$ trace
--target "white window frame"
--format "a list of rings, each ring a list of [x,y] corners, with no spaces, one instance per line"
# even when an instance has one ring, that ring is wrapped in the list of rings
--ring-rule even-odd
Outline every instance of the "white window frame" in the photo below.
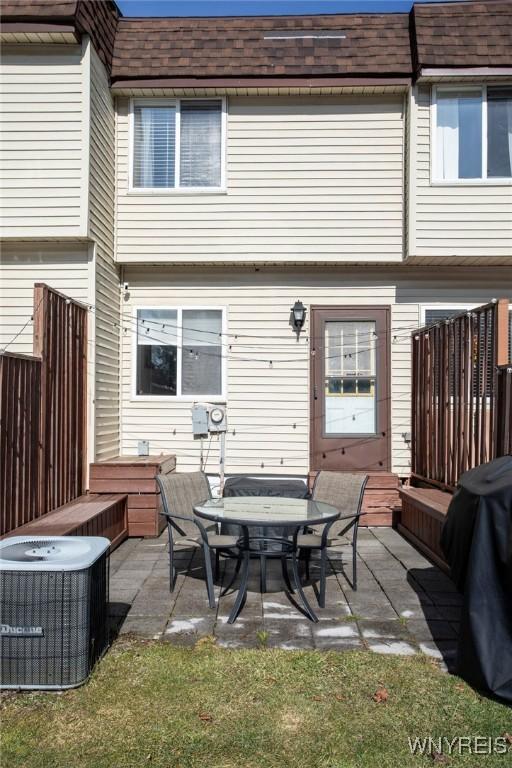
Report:
[[[458,85],[436,85],[432,87],[430,114],[430,180],[432,186],[497,186],[512,185],[512,178],[506,177],[487,177],[488,146],[487,127],[487,115],[488,111],[487,92],[488,86],[510,85],[506,83],[498,83],[480,84],[476,83],[472,85],[468,84]],[[454,179],[448,180],[437,178],[435,174],[437,150],[437,113],[438,91],[445,93],[451,91],[456,92],[473,91],[480,90],[482,106],[482,178],[468,179]]]
[[[138,305],[133,308],[132,316],[134,329],[132,343],[132,359],[131,363],[132,375],[132,386],[131,401],[157,402],[188,402],[205,401],[225,404],[227,400],[227,356],[224,351],[224,340],[227,334],[227,307],[215,305]],[[142,310],[177,311],[177,327],[176,332],[177,340],[177,395],[141,395],[137,393],[137,366],[138,314]],[[185,395],[181,394],[182,382],[182,343],[183,333],[182,314],[184,310],[207,310],[218,311],[222,312],[221,364],[221,394],[201,394]]]
[[[190,98],[183,97],[169,98],[130,98],[129,115],[129,194],[169,195],[204,194],[214,194],[227,193],[226,159],[227,151],[227,98],[223,96],[214,96],[214,97]],[[181,102],[205,101],[205,99],[219,101],[221,105],[221,185],[216,187],[183,187],[179,186],[171,187],[138,187],[134,186],[134,110],[135,106],[171,106],[176,108],[175,161],[175,178],[178,182],[180,178],[180,162]]]

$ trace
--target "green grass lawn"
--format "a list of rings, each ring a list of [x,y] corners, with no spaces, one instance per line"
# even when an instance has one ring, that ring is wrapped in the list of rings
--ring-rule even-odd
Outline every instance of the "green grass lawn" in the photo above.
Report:
[[[512,710],[482,697],[456,678],[444,674],[426,657],[383,656],[367,652],[330,653],[271,650],[222,650],[206,639],[190,650],[162,643],[127,640],[116,644],[98,666],[87,686],[60,694],[24,693],[3,697],[1,766],[12,768],[175,768],[349,768],[356,766],[387,768],[441,764],[451,766],[511,766],[511,755],[411,756],[407,737],[424,736],[484,736],[494,738],[512,732]]]

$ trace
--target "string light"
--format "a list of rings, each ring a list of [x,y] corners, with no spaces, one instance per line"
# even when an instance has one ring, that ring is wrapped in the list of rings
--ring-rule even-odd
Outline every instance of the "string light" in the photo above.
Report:
[[[237,355],[235,358],[228,355],[216,352],[209,353],[203,350],[201,356],[220,358],[225,358],[233,360],[237,362],[246,362],[267,363],[272,368],[274,362],[283,363],[292,363],[309,362],[309,358],[301,358],[297,357],[291,358],[285,358],[277,361],[266,358],[258,358],[246,356],[237,352],[232,353]],[[352,358],[354,353],[346,353],[341,356],[339,354],[325,355],[324,360],[334,359],[335,360]],[[372,346],[358,350],[357,355],[373,351],[376,349]],[[161,345],[163,341],[159,338],[149,336],[150,339]],[[400,331],[407,334],[407,338],[409,338],[409,328],[400,327]],[[125,319],[136,324],[137,318],[125,317]],[[316,350],[310,350],[310,357],[316,356]],[[339,345],[329,345],[329,348],[339,348]],[[136,328],[127,328],[136,334]],[[176,343],[168,346],[178,346]]]

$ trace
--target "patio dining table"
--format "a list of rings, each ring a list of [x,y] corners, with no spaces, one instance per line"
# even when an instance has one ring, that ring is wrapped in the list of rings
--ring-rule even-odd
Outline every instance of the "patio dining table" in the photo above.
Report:
[[[281,560],[283,579],[290,592],[295,591],[303,607],[303,611],[310,620],[317,622],[318,618],[309,603],[303,590],[300,580],[297,553],[297,535],[306,526],[321,524],[331,524],[340,517],[340,512],[334,507],[326,503],[313,500],[279,497],[253,497],[241,496],[216,499],[209,499],[195,506],[194,511],[198,516],[206,520],[222,524],[230,523],[240,526],[241,535],[237,543],[240,553],[237,569],[241,567],[240,584],[237,596],[227,622],[234,623],[246,599],[248,586],[251,554],[259,554],[270,544],[274,548],[265,555]],[[283,529],[283,536],[267,535],[261,530],[276,527]],[[291,559],[293,586],[289,581],[287,558]]]

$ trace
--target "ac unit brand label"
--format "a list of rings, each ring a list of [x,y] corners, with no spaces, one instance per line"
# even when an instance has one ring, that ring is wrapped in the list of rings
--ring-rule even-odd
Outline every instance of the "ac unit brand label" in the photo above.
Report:
[[[13,626],[6,624],[0,624],[0,636],[5,637],[13,636],[22,637],[44,637],[44,632],[43,627],[39,626]]]

